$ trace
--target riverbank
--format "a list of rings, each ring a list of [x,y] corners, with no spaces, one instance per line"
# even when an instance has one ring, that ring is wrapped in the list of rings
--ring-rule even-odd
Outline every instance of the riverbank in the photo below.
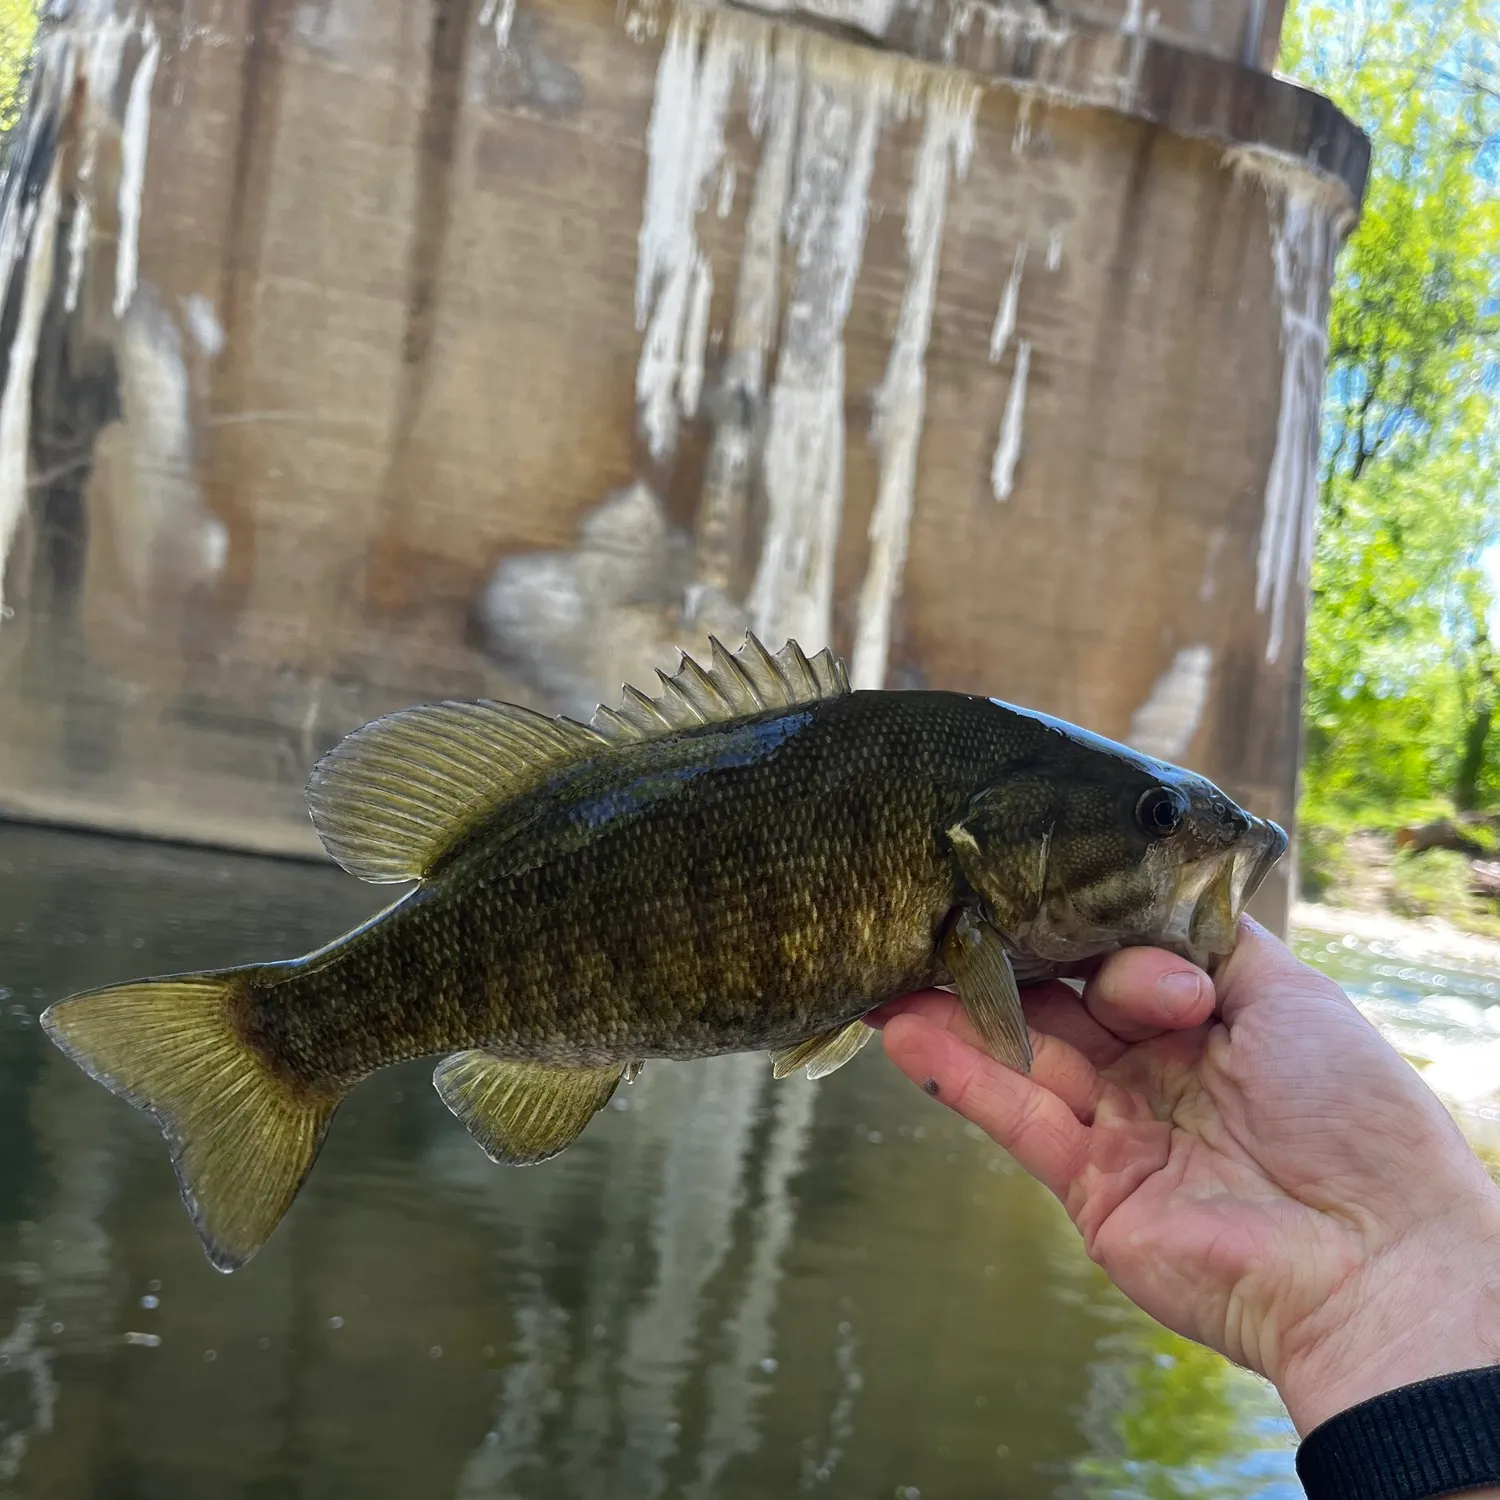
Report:
[[[1500,945],[1500,902],[1495,893],[1495,834],[1488,822],[1463,825],[1465,848],[1423,846],[1420,839],[1438,826],[1349,827],[1305,818],[1298,829],[1298,882],[1304,902],[1399,923],[1411,923],[1437,934],[1460,932]]]

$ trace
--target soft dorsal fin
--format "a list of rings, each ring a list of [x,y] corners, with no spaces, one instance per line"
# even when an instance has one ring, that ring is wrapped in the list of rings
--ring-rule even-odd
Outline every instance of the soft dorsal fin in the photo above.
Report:
[[[599,707],[590,727],[514,705],[485,700],[424,705],[388,715],[357,729],[316,764],[306,790],[312,820],[327,852],[348,872],[372,883],[402,883],[421,879],[456,842],[502,804],[535,787],[560,768],[607,747],[621,747],[708,724],[806,704],[850,692],[846,667],[826,649],[809,659],[793,641],[773,656],[749,634],[733,656],[714,638],[707,669],[684,654],[673,676],[658,672],[662,692],[655,700],[628,686],[620,710]]]
[[[599,707],[591,720],[592,728],[615,745],[651,739],[681,730],[845,695],[851,691],[846,665],[827,648],[809,659],[794,640],[773,655],[748,631],[743,645],[732,655],[711,635],[711,658],[706,668],[683,652],[675,674],[657,673],[662,692],[655,699],[627,685],[620,708]]]
[[[399,883],[420,879],[446,850],[494,809],[544,780],[549,773],[605,746],[601,734],[568,719],[552,719],[523,707],[488,701],[427,704],[382,717],[353,732],[317,763],[308,782],[307,797],[313,822],[326,850],[346,871],[372,883]]]

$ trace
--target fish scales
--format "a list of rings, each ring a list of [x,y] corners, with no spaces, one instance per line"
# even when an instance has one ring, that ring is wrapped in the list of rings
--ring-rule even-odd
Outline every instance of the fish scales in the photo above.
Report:
[[[438,1094],[495,1162],[540,1163],[566,1148],[645,1061],[768,1049],[778,1078],[801,1067],[817,1079],[846,1064],[873,1034],[863,1018],[879,1002],[936,983],[953,983],[977,1041],[996,1059],[1025,1071],[1032,1054],[1019,988],[1122,943],[1159,943],[1202,963],[1233,948],[1239,911],[1287,845],[1282,830],[1245,812],[1205,779],[1039,714],[980,697],[941,692],[851,692],[843,663],[787,645],[773,657],[751,636],[733,657],[715,640],[707,666],[685,657],[654,699],[632,689],[586,726],[494,702],[427,704],[364,725],[318,762],[307,790],[312,819],[330,855],[359,878],[415,888],[357,930],[300,959],[118,985],[59,1001],[42,1016],[49,1037],[91,1075],[159,1120],[182,1194],[212,1264],[227,1272],[246,1262],[272,1233],[311,1168],[338,1102],[364,1077],[391,1063],[435,1054]]]
[[[536,1062],[590,1066],[655,1057],[685,1059],[789,1044],[938,978],[937,931],[954,902],[960,875],[939,834],[960,813],[978,768],[1018,752],[995,728],[990,704],[953,695],[858,693],[806,709],[611,752],[533,794],[522,831],[494,844],[479,833],[412,896],[335,949],[291,970],[246,1008],[245,1038],[299,1082],[314,1088],[346,1085],[390,1062],[481,1045]]]

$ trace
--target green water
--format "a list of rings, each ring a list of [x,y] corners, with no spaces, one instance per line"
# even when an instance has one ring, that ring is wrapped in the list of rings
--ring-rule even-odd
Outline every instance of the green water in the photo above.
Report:
[[[828,1081],[774,1083],[763,1057],[652,1066],[562,1159],[519,1172],[490,1165],[439,1102],[420,1063],[371,1078],[339,1113],[317,1168],[287,1221],[254,1263],[228,1279],[209,1269],[178,1200],[162,1142],[150,1121],[83,1077],[48,1045],[34,1019],[49,1001],[83,987],[151,974],[285,956],[312,948],[373,911],[381,894],[328,869],[0,825],[0,1494],[38,1500],[213,1500],[618,1497],[1104,1497],[1295,1497],[1291,1430],[1274,1392],[1215,1357],[1158,1330],[1114,1293],[1083,1255],[1058,1206],[990,1144],[899,1078],[874,1047]]]

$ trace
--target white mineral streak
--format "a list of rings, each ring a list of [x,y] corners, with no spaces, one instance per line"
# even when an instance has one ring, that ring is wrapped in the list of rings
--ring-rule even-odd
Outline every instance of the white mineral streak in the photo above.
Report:
[[[1147,699],[1133,716],[1127,742],[1138,751],[1174,761],[1186,753],[1199,727],[1208,698],[1213,666],[1213,653],[1209,645],[1199,644],[1179,649],[1169,669],[1159,677]]]
[[[1017,111],[1011,146],[1012,155],[1023,156],[1030,142],[1032,125],[1033,97],[1029,94],[1021,97]]]
[[[1198,595],[1199,601],[1206,604],[1212,601],[1217,592],[1217,566],[1228,535],[1227,528],[1221,526],[1215,528],[1209,539]]]
[[[1276,662],[1284,641],[1287,611],[1295,583],[1306,586],[1311,559],[1316,511],[1320,412],[1325,367],[1327,299],[1339,237],[1326,193],[1293,185],[1280,192],[1280,213],[1273,195],[1273,263],[1280,310],[1283,363],[1276,440],[1266,484],[1262,526],[1257,562],[1256,606],[1261,613],[1270,613],[1265,660]]]
[[[637,327],[646,331],[637,371],[637,403],[642,430],[653,458],[661,459],[675,447],[679,417],[695,409],[707,331],[707,308],[696,331],[699,342],[688,348],[689,325],[693,323],[694,281],[701,287],[708,268],[696,237],[696,216],[708,205],[711,182],[723,156],[725,122],[737,74],[759,67],[755,55],[766,46],[764,23],[723,13],[711,15],[686,6],[673,16],[659,63],[648,136],[648,171],[644,210],[639,234],[635,307]],[[699,373],[684,381],[684,366]]]
[[[87,198],[80,198],[75,205],[74,215],[69,234],[69,261],[64,303],[66,312],[72,313],[76,310],[82,281],[82,275],[92,232],[92,215],[91,206]],[[95,161],[91,149],[80,164],[80,180],[85,180],[91,173]]]
[[[144,607],[164,575],[181,583],[205,583],[218,577],[227,558],[228,534],[222,523],[207,511],[197,479],[191,389],[181,330],[151,284],[144,282],[124,318],[115,343],[123,423],[99,441],[98,463],[115,468],[111,489],[119,501],[110,508],[114,553],[139,607]]]
[[[107,101],[119,74],[125,44],[134,29],[126,18],[112,16],[104,19],[97,25],[84,55],[83,74],[89,85],[83,113],[84,129],[76,176],[79,188],[74,204],[74,214],[69,236],[69,264],[65,295],[65,309],[70,312],[76,309],[91,241],[93,221],[91,191],[98,160],[100,95]]]
[[[901,64],[874,55],[848,59],[821,47],[809,55],[788,239],[796,254],[775,379],[770,394],[763,467],[767,511],[761,555],[748,601],[754,628],[770,646],[794,637],[809,651],[825,646],[830,638],[835,554],[842,510],[844,440],[844,327],[862,258],[869,212],[869,190],[883,114],[902,78]]]
[[[775,333],[779,307],[782,230],[790,191],[802,86],[802,50],[800,34],[790,27],[779,34],[769,72],[751,92],[752,123],[764,141],[750,201],[720,384],[721,399],[711,441],[697,523],[697,589],[688,601],[688,615],[695,621],[726,610],[727,590],[741,545],[766,387],[766,363]],[[745,619],[733,621],[734,634],[744,629]]]
[[[577,546],[567,551],[520,552],[502,558],[481,598],[479,613],[488,636],[512,659],[524,660],[556,709],[586,719],[603,696],[612,700],[622,682],[650,682],[654,668],[671,660],[675,617],[687,580],[687,540],[672,523],[659,497],[645,483],[637,482],[613,493],[583,519]]]
[[[940,82],[926,100],[924,129],[908,200],[905,234],[909,271],[885,373],[875,396],[871,436],[879,456],[878,495],[869,526],[870,556],[857,607],[851,678],[856,689],[883,687],[888,663],[892,613],[900,592],[914,507],[917,460],[925,413],[925,360],[931,329],[951,174],[963,177],[972,154],[980,92],[976,84],[962,78]]]
[[[1134,104],[1145,56],[1147,39],[1142,23],[1142,0],[1129,0],[1127,11],[1120,28],[1121,37],[1127,42],[1125,63],[1117,78],[1118,102],[1121,110],[1130,110]],[[1153,22],[1156,13],[1152,12]]]
[[[1062,258],[1063,236],[1061,229],[1054,229],[1049,236],[1045,265],[1049,272],[1054,272],[1060,268]]]
[[[56,229],[61,206],[60,159],[56,140],[64,114],[73,99],[77,70],[90,56],[67,31],[57,31],[39,45],[26,117],[16,133],[0,199],[0,297],[15,290],[19,278],[19,315],[9,348],[4,388],[0,396],[0,622],[12,613],[3,601],[7,562],[27,504],[31,416],[31,395],[42,319],[53,289]],[[26,199],[23,186],[43,176],[39,198]]]
[[[1032,346],[1030,340],[1021,339],[1018,343],[1014,369],[993,460],[991,474],[992,490],[997,501],[1007,501],[1013,492],[1017,465],[1022,449],[1024,414]]]
[[[678,383],[678,404],[684,416],[696,415],[702,388],[713,288],[712,268],[701,253],[696,256],[691,271],[687,312],[682,346],[681,365]]]
[[[875,37],[884,37],[895,14],[898,0],[755,0],[756,8],[769,13],[791,13],[812,17],[826,22],[853,27]]]
[[[216,358],[223,350],[225,335],[212,302],[208,297],[195,293],[186,298],[183,305],[184,315],[189,331],[202,353],[211,359]]]
[[[132,82],[122,124],[121,162],[118,192],[119,221],[114,302],[115,317],[123,317],[135,293],[138,270],[139,235],[150,123],[151,93],[160,57],[160,38],[148,15],[138,25],[142,51]]]
[[[492,30],[497,47],[502,51],[508,49],[510,36],[515,14],[516,0],[486,0],[479,18],[480,27]]]
[[[24,278],[18,323],[11,343],[4,392],[0,399],[0,618],[4,618],[4,579],[9,552],[26,507],[32,410],[31,393],[42,320],[53,285],[54,247],[60,200],[58,164],[55,160],[28,226],[23,219],[17,241],[2,248],[12,274],[24,262]]]
[[[1027,242],[1023,240],[1017,244],[1013,257],[1012,268],[998,303],[989,345],[989,358],[992,363],[998,363],[1003,359],[1015,330],[1019,296],[1027,253]]]

